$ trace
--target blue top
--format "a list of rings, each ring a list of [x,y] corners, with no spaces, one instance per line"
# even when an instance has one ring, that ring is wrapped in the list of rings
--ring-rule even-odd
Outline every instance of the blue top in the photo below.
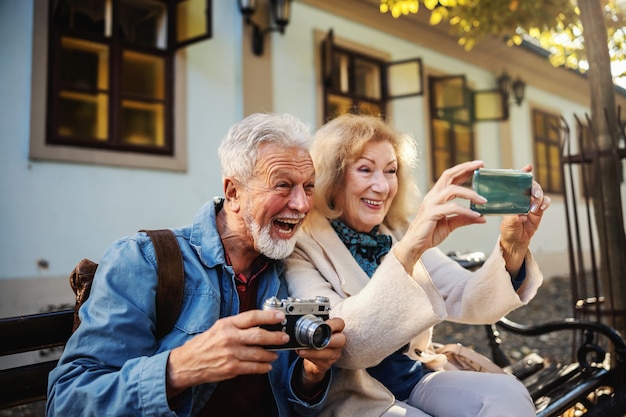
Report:
[[[227,265],[222,244],[216,226],[216,214],[224,201],[217,199],[205,204],[196,216],[192,225],[173,230],[180,246],[184,262],[185,279],[183,300],[179,317],[173,329],[161,339],[156,339],[156,318],[155,303],[157,279],[155,253],[150,239],[144,232],[120,239],[109,247],[100,261],[89,297],[80,310],[81,325],[69,340],[56,368],[49,375],[47,416],[193,416],[200,410],[215,388],[215,383],[196,386],[183,393],[174,410],[170,410],[166,395],[166,365],[170,350],[181,345],[209,328],[221,317],[239,314],[239,303],[232,267]],[[281,351],[269,374],[269,379],[277,407],[277,416],[284,417],[294,415],[310,416],[317,415],[325,401],[330,380],[320,401],[315,404],[309,404],[295,395],[290,382],[295,366],[301,367],[300,359],[291,351]],[[287,298],[282,262],[274,262],[260,276],[257,300],[259,306],[269,297]]]

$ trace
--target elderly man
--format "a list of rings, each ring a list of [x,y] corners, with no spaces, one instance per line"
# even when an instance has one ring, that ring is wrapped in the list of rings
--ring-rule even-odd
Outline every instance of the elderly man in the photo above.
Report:
[[[259,309],[269,297],[287,298],[281,260],[291,253],[295,244],[294,236],[311,207],[315,173],[308,150],[309,132],[303,124],[290,115],[253,114],[232,127],[219,148],[224,196],[206,203],[189,226],[173,230],[183,255],[185,279],[182,308],[174,328],[161,339],[155,336],[156,322],[155,296],[157,275],[154,247],[144,232],[118,240],[105,253],[100,262],[89,298],[80,310],[81,324],[68,342],[57,368],[50,373],[47,409],[47,416],[120,416],[124,415],[177,416],[269,416],[316,415],[323,405],[330,382],[332,365],[339,357],[345,341],[342,319],[326,320],[333,334],[326,349],[270,350],[262,346],[287,344],[290,335],[281,331],[269,331],[259,326],[277,324],[285,319],[284,311]]]

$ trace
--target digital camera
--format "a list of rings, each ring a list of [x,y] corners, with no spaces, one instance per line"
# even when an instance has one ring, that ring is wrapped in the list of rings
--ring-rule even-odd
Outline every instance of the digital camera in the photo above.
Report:
[[[323,322],[329,318],[330,303],[327,297],[318,296],[314,299],[301,299],[290,297],[282,300],[275,297],[271,297],[264,302],[263,310],[280,310],[284,312],[286,317],[284,321],[280,323],[272,325],[262,325],[261,327],[267,330],[274,331],[281,331],[287,333],[290,337],[290,341],[283,345],[267,345],[263,347],[269,350],[284,350],[305,349],[312,348],[320,350],[326,347],[330,341],[332,330],[328,324]]]

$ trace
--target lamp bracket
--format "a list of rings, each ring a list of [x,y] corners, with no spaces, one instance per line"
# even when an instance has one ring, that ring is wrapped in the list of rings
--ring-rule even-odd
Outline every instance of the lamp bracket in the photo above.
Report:
[[[245,19],[245,24],[251,27],[252,45],[251,43],[253,53],[257,56],[261,56],[264,51],[264,38],[267,33],[274,32],[285,33],[285,28],[289,22],[290,5],[293,0],[267,0],[270,7],[269,16],[269,26],[263,29],[251,19],[255,13],[258,3],[256,0],[239,0],[239,9]]]
[[[257,56],[262,56],[264,52],[264,39],[266,34],[274,31],[279,33],[284,34],[284,27],[276,26],[270,26],[264,29],[263,29],[257,24],[248,16],[245,21],[247,25],[251,26],[252,32],[252,49],[253,53]]]

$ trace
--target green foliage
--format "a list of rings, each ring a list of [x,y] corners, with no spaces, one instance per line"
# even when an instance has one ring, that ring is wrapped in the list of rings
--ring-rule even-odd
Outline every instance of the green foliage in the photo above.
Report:
[[[458,42],[468,51],[484,37],[493,36],[507,40],[508,45],[519,45],[524,40],[535,43],[551,53],[550,62],[556,66],[567,66],[584,72],[587,68],[583,37],[578,8],[573,0],[380,0],[380,10],[383,13],[389,12],[395,17],[418,12],[422,4],[430,13],[430,25],[436,25],[446,21],[450,26],[451,30],[458,38]],[[607,42],[612,62],[626,62],[626,13],[623,0],[606,0],[604,9],[608,32]],[[626,76],[626,72],[620,75]]]

